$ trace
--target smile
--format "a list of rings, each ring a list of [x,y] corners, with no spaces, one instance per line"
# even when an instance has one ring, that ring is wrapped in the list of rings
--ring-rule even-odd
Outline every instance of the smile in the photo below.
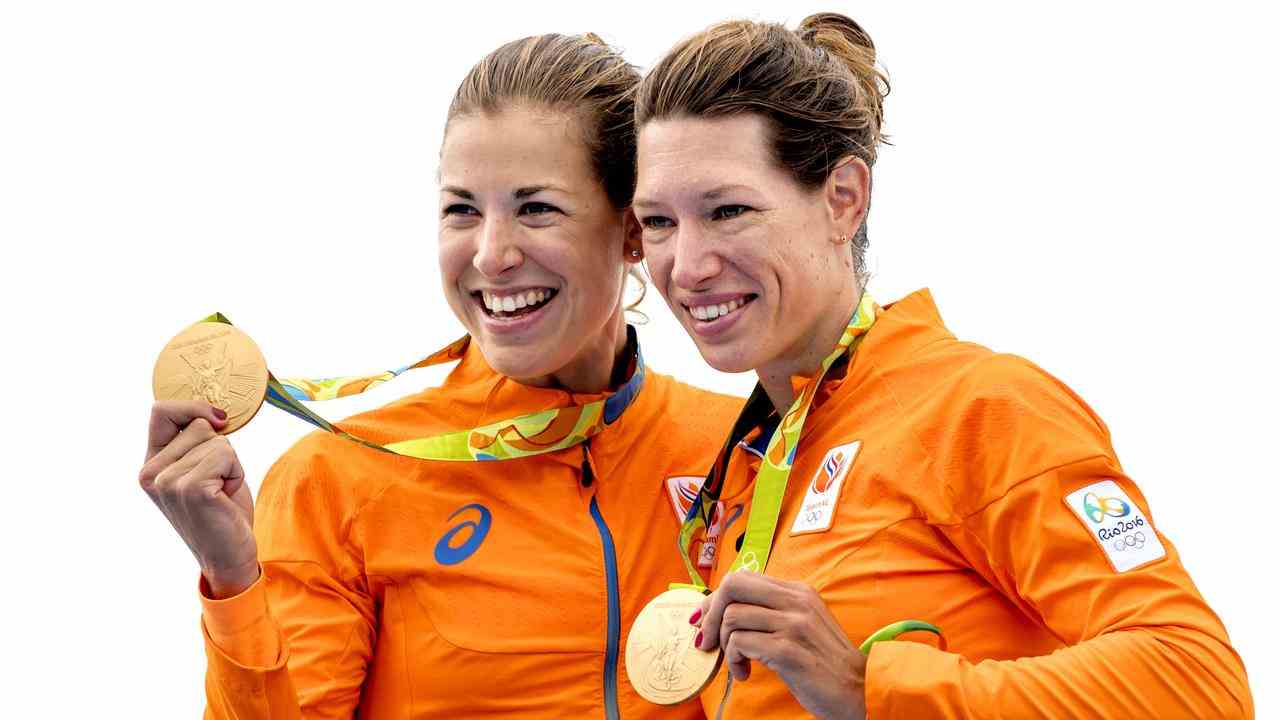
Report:
[[[552,288],[540,287],[538,288],[528,288],[515,291],[476,291],[472,294],[488,316],[497,319],[507,319],[525,316],[536,312],[556,297],[558,291]]]
[[[711,298],[718,302],[708,302],[702,299],[696,303],[684,304],[684,309],[699,323],[710,323],[739,312],[758,297],[752,293],[724,298]]]

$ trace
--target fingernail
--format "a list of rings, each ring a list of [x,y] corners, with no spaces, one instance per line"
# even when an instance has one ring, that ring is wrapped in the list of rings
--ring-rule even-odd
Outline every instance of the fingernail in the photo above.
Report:
[[[227,418],[227,413],[223,410],[219,408],[215,407],[212,410],[214,416],[219,420],[224,422]]]
[[[695,648],[701,649],[701,647],[703,636],[703,634],[700,630],[695,637]]]
[[[689,624],[694,625],[698,622],[702,615],[702,609],[698,608],[692,615],[689,619]]]

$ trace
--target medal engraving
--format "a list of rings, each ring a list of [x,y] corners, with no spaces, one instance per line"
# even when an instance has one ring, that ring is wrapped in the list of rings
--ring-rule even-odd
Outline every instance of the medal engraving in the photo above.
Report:
[[[189,327],[169,342],[158,358],[153,375],[153,393],[156,400],[201,400],[225,411],[228,417],[223,433],[229,433],[246,424],[257,412],[265,398],[268,373],[265,361],[256,345],[246,334],[234,327],[220,323],[202,322]]]
[[[648,701],[661,705],[675,705],[695,697],[714,677],[721,660],[721,650],[701,651],[693,645],[699,629],[689,623],[689,617],[702,603],[704,595],[692,589],[677,589],[668,591],[655,598],[641,611],[631,629],[626,649],[626,671],[635,690]]]

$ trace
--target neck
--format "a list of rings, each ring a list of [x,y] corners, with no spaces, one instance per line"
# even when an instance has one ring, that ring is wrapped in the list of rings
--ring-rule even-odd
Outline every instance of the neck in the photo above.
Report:
[[[549,375],[526,379],[516,378],[522,384],[539,387],[559,387],[574,393],[587,394],[601,393],[613,389],[616,365],[629,363],[631,359],[627,355],[627,331],[622,311],[619,307],[595,337],[566,365]]]
[[[796,376],[812,377],[821,370],[822,361],[830,354],[840,340],[860,300],[863,289],[856,281],[843,287],[833,302],[828,305],[800,335],[796,343],[774,359],[757,369],[759,383],[780,415],[787,413],[795,398],[791,377]]]

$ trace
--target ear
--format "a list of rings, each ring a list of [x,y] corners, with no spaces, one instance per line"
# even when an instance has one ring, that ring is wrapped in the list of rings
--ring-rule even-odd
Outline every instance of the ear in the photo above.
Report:
[[[642,226],[632,209],[628,208],[624,213],[624,261],[634,264],[641,262],[644,257],[642,239]]]
[[[842,159],[830,173],[825,184],[824,195],[835,234],[851,238],[862,224],[869,206],[870,188],[870,168],[862,159],[851,156]]]

